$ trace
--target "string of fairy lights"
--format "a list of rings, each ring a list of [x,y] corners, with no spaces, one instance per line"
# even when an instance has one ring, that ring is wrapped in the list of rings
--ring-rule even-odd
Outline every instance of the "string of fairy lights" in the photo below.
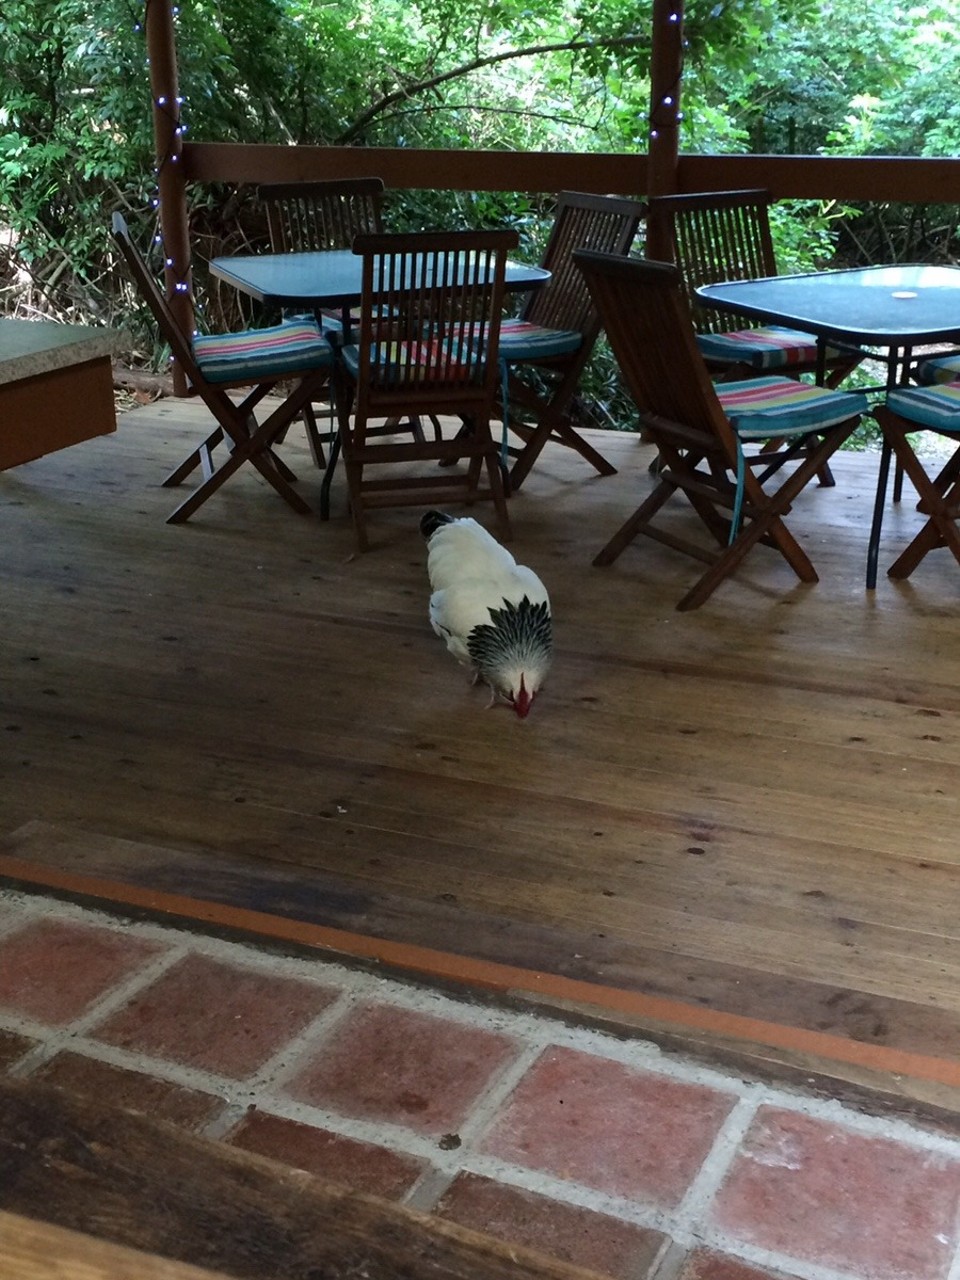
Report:
[[[652,143],[659,138],[661,130],[674,129],[683,118],[683,113],[678,110],[679,93],[682,78],[683,60],[682,50],[686,46],[682,33],[682,15],[673,9],[666,16],[667,25],[676,30],[680,53],[679,64],[674,82],[667,88],[651,106],[648,120],[649,128],[649,138]]]
[[[191,290],[189,261],[178,264],[164,244],[161,194],[165,169],[169,165],[180,164],[182,140],[188,128],[181,117],[185,99],[179,95],[172,97],[162,94],[153,97],[153,109],[167,119],[169,127],[165,132],[167,143],[164,153],[157,157],[155,168],[156,192],[151,201],[155,214],[154,244],[162,256],[167,278],[176,294],[189,295]],[[662,130],[675,129],[684,116],[677,106],[682,75],[682,50],[685,44],[682,34],[682,14],[672,9],[666,16],[667,23],[676,29],[681,52],[676,78],[651,106],[648,121],[650,142],[657,140]],[[161,0],[145,0],[142,18],[134,16],[134,32],[145,35],[152,4]],[[175,24],[180,14],[179,4],[169,10]],[[149,69],[150,57],[148,52],[145,62]]]
[[[155,193],[151,199],[151,204],[155,212],[154,245],[162,257],[168,286],[176,294],[187,295],[191,292],[189,260],[178,264],[164,243],[161,202],[164,176],[167,166],[180,163],[183,136],[188,129],[182,118],[184,97],[158,94],[151,99],[154,113],[160,113],[169,124],[163,131],[155,129],[155,135],[166,139],[164,154],[158,154],[155,165]],[[134,31],[138,34],[146,34],[151,7],[158,0],[145,0],[142,18],[137,15],[134,19]],[[175,4],[170,10],[173,21],[177,21],[181,8]],[[146,57],[146,66],[150,66],[149,51]]]

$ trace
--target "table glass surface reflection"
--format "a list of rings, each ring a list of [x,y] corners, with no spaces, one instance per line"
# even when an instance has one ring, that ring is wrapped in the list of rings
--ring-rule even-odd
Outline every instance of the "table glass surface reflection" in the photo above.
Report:
[[[866,345],[895,346],[960,339],[960,267],[920,264],[904,264],[779,276],[753,280],[721,282],[700,287],[696,295],[703,305],[792,326],[825,338],[833,337]]]

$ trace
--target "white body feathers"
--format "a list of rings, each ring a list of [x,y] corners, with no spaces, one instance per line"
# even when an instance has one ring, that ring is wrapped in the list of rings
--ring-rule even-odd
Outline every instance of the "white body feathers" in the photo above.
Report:
[[[513,704],[523,717],[550,664],[552,641],[549,598],[545,585],[531,568],[518,564],[512,555],[473,518],[441,518],[428,536],[427,568],[431,591],[428,614],[434,630],[457,660],[469,667],[497,693]],[[478,644],[478,637],[488,637],[485,644]],[[511,615],[504,622],[504,610]]]

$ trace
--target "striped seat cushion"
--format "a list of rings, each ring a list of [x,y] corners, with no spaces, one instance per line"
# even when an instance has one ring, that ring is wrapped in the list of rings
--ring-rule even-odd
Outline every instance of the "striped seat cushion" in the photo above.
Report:
[[[697,335],[697,342],[705,359],[710,362],[739,363],[760,369],[774,369],[800,364],[812,364],[817,358],[817,342],[813,336],[779,326],[764,326],[756,328],[721,333]],[[827,347],[826,359],[830,360],[842,354],[839,350]]]
[[[740,439],[746,441],[764,441],[771,438],[796,436],[831,426],[867,412],[867,397],[862,393],[834,391],[790,378],[763,377],[720,384],[716,388],[718,398]]]
[[[887,407],[910,422],[945,433],[960,433],[960,380],[955,382],[925,387],[907,388],[889,391],[885,399]]]
[[[218,335],[198,335],[193,342],[194,357],[205,378],[213,383],[267,380],[271,377],[305,372],[332,366],[333,354],[330,344],[321,334],[314,319],[287,320],[275,327]]]
[[[919,383],[928,385],[932,384],[949,383],[960,378],[960,354],[956,353],[948,356],[921,361],[914,371],[914,377]]]
[[[581,332],[546,328],[518,319],[504,319],[501,325],[499,350],[501,360],[508,362],[554,358],[577,351],[583,341]]]
[[[431,370],[435,371],[433,380],[439,380],[439,371],[443,371],[443,381],[466,382],[472,379],[476,381],[482,377],[483,366],[475,360],[462,363],[448,357],[457,353],[450,344],[428,339],[415,342],[391,342],[380,347],[380,364],[387,367],[387,381],[398,383],[405,381],[431,382]],[[360,347],[354,343],[341,349],[344,368],[356,379],[359,373]],[[412,366],[420,372],[415,376],[407,371]]]

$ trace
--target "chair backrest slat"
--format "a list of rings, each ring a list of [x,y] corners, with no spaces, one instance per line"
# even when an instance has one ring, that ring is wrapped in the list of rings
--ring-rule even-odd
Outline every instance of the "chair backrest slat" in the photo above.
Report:
[[[574,250],[584,249],[624,255],[629,252],[645,212],[644,203],[624,198],[562,191],[558,197],[555,220],[541,264],[551,272],[550,281],[531,295],[523,316],[526,321],[548,328],[581,331],[589,339],[595,339],[599,326],[596,309],[583,279],[573,260]]]
[[[689,193],[652,198],[649,203],[650,220],[663,218],[667,234],[665,241],[673,246],[674,260],[680,271],[696,327],[699,332],[721,333],[755,324],[731,313],[724,313],[699,306],[695,296],[696,288],[723,280],[749,279],[777,275],[777,266],[769,220],[770,192],[762,189],[746,189],[734,191]]]
[[[734,465],[736,461],[736,445],[730,424],[723,411],[696,342],[690,310],[682,289],[680,273],[675,266],[643,259],[613,257],[579,250],[574,257],[596,302],[610,346],[618,362],[624,384],[638,408],[641,420],[655,440],[659,431],[679,425],[704,432],[719,443]]]
[[[378,177],[354,179],[260,185],[258,196],[266,212],[272,251],[277,252],[300,252],[350,248],[356,235],[380,232],[383,228],[382,215],[384,184]]]
[[[494,399],[499,377],[497,357],[507,252],[518,244],[518,236],[512,231],[387,234],[357,237],[353,252],[363,255],[363,278],[358,340],[359,350],[358,404],[362,413],[379,403],[397,404],[406,396],[423,411],[461,400]]]

